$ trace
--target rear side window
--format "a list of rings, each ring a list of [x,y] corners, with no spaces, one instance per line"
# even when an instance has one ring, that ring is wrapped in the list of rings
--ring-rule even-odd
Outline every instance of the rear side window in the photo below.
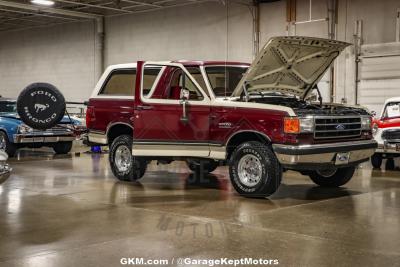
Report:
[[[124,70],[116,70],[111,73],[106,82],[99,95],[103,95],[124,96],[133,96],[134,92],[136,77],[136,69],[126,69]]]

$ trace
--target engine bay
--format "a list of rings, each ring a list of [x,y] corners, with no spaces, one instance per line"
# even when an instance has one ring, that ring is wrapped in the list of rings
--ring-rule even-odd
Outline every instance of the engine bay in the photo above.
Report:
[[[337,104],[322,103],[322,106],[320,103],[303,100],[290,96],[251,96],[247,102],[276,105],[284,106],[292,108],[298,116],[315,115],[370,115],[365,109]],[[243,101],[242,99],[238,101]]]

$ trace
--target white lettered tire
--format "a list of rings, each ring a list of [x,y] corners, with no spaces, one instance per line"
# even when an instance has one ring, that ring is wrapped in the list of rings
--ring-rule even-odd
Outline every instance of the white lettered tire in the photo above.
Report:
[[[231,182],[236,191],[241,195],[247,197],[266,197],[274,193],[280,186],[282,175],[282,169],[277,158],[270,147],[262,143],[254,141],[250,141],[241,144],[233,152],[230,159],[229,169]]]
[[[147,168],[147,161],[143,159],[132,156],[132,137],[128,135],[121,135],[114,139],[110,147],[109,156],[109,160],[111,167],[113,173],[115,177],[122,181],[135,181],[143,177]]]

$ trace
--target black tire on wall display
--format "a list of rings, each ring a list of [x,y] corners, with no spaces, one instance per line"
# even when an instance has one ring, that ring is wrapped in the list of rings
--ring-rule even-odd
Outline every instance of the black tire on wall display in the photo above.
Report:
[[[19,115],[24,123],[32,128],[42,130],[54,127],[56,125],[61,121],[65,113],[66,105],[64,97],[56,87],[47,83],[33,83],[25,88],[20,94],[17,100],[17,110]]]

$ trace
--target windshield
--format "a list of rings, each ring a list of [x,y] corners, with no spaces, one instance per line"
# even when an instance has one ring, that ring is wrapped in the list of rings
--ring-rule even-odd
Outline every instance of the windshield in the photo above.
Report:
[[[9,101],[5,101],[1,102],[0,100],[0,114],[9,113],[16,113],[16,102]]]
[[[383,118],[391,119],[394,118],[400,118],[400,102],[391,102],[386,105],[386,106],[383,113]]]
[[[238,67],[230,66],[213,66],[211,67],[206,67],[205,70],[211,86],[214,93],[216,97],[227,97],[231,96],[234,90],[242,78],[248,67],[244,67],[242,66]]]

